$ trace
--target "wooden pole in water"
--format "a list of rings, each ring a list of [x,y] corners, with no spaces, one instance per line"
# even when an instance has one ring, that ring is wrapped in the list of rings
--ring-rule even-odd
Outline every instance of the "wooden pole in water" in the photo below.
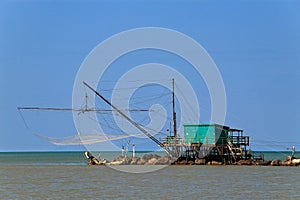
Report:
[[[133,159],[135,156],[135,144],[133,144],[132,149],[133,150],[132,155]]]
[[[124,145],[122,145],[122,157],[124,157],[124,153],[125,149],[124,151]]]

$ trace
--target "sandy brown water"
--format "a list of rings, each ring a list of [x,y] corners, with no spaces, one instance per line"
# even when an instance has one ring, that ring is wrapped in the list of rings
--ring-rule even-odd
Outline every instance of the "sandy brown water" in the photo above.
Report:
[[[300,199],[300,167],[274,167],[252,166],[172,166],[156,171],[150,173],[134,174],[117,171],[108,167],[100,166],[70,165],[28,165],[0,165],[0,193],[1,199],[69,199],[73,198],[78,199],[217,199]]]

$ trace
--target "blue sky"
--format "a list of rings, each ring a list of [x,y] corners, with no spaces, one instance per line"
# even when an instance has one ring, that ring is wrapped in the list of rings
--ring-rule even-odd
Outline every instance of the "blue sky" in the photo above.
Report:
[[[1,89],[0,120],[0,151],[57,150],[83,150],[82,146],[56,146],[35,136],[25,127],[16,107],[21,106],[39,106],[70,107],[72,103],[72,90],[76,74],[83,60],[94,47],[107,38],[122,31],[134,28],[153,26],[177,30],[193,38],[205,48],[217,65],[223,78],[227,96],[227,109],[226,124],[232,127],[241,128],[251,137],[253,149],[276,150],[284,150],[288,146],[295,145],[296,149],[300,150],[300,133],[297,126],[300,119],[300,83],[300,1],[162,1],[23,1],[1,1],[0,6],[0,85]],[[60,118],[60,124],[41,122],[46,127],[53,128],[53,136],[58,136],[58,132],[75,133],[73,122],[62,122],[64,118]]]

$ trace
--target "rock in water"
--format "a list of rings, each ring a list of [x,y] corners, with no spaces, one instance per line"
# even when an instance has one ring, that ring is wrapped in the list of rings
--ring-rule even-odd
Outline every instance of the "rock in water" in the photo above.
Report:
[[[157,164],[160,165],[166,165],[170,163],[170,161],[169,157],[165,156],[165,157],[158,158]]]
[[[271,166],[280,166],[281,164],[281,160],[274,160],[271,162]]]
[[[143,160],[148,161],[152,159],[153,158],[158,159],[162,156],[160,156],[156,154],[145,154],[142,158]]]
[[[221,162],[215,161],[211,161],[213,162],[209,162],[209,164],[214,165],[223,165],[223,163]]]
[[[300,166],[300,158],[296,158],[298,159],[294,159],[291,161],[293,165],[298,166]]]
[[[266,166],[270,165],[272,161],[268,160],[266,161],[260,162],[259,165]]]
[[[254,161],[250,160],[241,160],[237,162],[237,165],[256,165],[256,163]]]
[[[139,157],[134,157],[133,159],[132,157],[130,164],[133,165],[137,165],[139,163],[140,159]]]
[[[137,165],[143,165],[147,162],[143,159],[140,159],[137,161]]]
[[[154,165],[157,164],[158,161],[157,158],[154,157],[149,160],[148,161],[146,164],[150,165]]]
[[[195,164],[198,165],[205,165],[206,164],[206,160],[205,159],[201,159],[198,158],[195,160]]]

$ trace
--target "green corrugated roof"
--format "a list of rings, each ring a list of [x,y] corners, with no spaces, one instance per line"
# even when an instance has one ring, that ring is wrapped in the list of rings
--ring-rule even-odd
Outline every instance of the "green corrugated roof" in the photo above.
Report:
[[[226,129],[230,129],[230,127],[224,125],[216,124],[185,124],[182,126],[220,126],[225,128]]]

